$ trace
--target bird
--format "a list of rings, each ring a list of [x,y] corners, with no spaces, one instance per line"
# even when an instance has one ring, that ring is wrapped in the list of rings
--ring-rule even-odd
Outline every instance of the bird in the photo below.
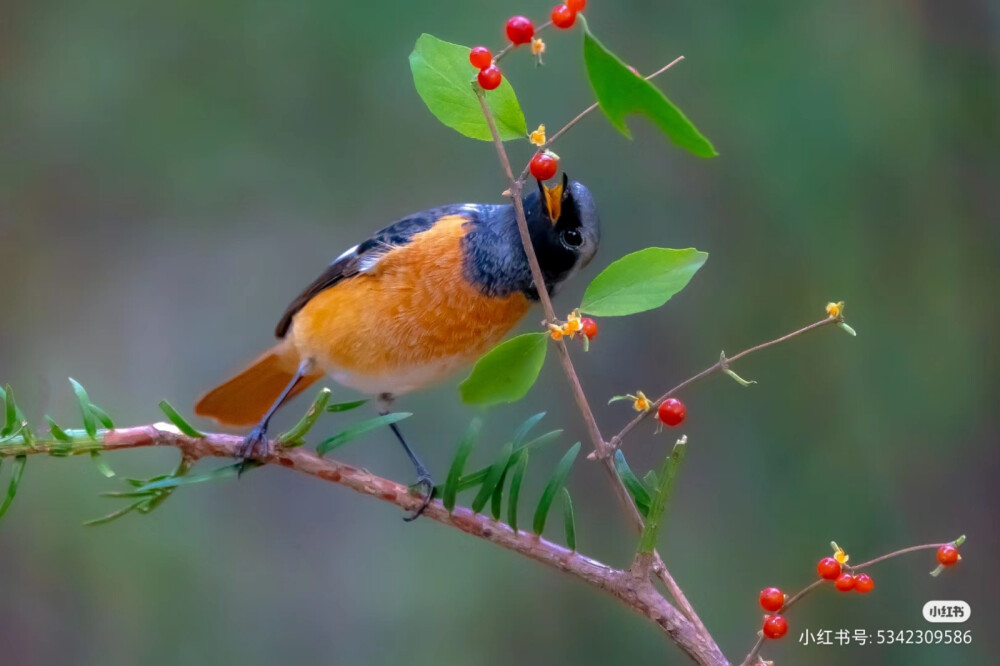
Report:
[[[267,458],[272,452],[266,434],[269,422],[280,406],[326,375],[343,386],[375,397],[380,413],[386,414],[397,397],[441,382],[471,364],[505,337],[539,300],[512,204],[453,204],[429,209],[397,220],[340,255],[289,304],[274,330],[278,342],[239,373],[206,393],[196,404],[195,413],[229,426],[254,426],[237,451],[238,459]],[[600,221],[591,191],[564,173],[560,183],[550,187],[539,181],[537,190],[521,196],[529,233],[549,294],[592,260],[600,243]],[[434,485],[432,477],[394,423],[389,425],[416,470],[415,488],[423,493],[423,503],[405,519],[417,518],[431,501]]]

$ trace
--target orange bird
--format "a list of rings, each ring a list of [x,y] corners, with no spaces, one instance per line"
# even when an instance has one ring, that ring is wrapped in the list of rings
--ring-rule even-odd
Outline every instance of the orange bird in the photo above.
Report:
[[[503,338],[539,299],[518,231],[512,204],[455,204],[427,210],[399,220],[338,256],[287,308],[274,331],[280,341],[239,374],[208,392],[195,406],[196,413],[235,427],[256,424],[240,449],[240,459],[269,455],[266,433],[269,421],[280,406],[326,374],[343,385],[377,397],[383,414],[397,396],[431,385],[466,367]],[[568,181],[564,173],[562,184],[549,188],[539,182],[539,190],[524,197],[523,202],[533,246],[550,292],[593,258],[599,244],[599,220],[591,194],[581,183]],[[390,425],[417,471],[417,485],[426,492],[423,507],[409,518],[416,518],[430,500],[434,484],[426,467],[416,457],[395,424]]]

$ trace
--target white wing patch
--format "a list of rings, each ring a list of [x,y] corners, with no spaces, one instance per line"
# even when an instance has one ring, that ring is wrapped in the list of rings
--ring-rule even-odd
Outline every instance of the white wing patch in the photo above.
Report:
[[[344,252],[335,259],[332,263],[336,263],[353,255],[356,254],[357,250],[359,246],[355,245]]]

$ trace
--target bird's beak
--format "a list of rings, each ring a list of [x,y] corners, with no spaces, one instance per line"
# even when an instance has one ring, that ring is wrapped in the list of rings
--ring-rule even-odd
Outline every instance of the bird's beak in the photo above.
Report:
[[[552,187],[546,186],[542,181],[538,181],[541,196],[544,203],[551,222],[555,224],[561,216],[562,204],[565,198],[569,196],[568,177],[564,171],[561,183]]]

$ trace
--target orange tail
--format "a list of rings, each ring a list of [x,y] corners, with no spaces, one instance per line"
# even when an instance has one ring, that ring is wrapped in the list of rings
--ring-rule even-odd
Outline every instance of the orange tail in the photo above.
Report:
[[[298,364],[298,359],[287,343],[280,343],[258,358],[249,368],[210,391],[195,405],[195,413],[200,416],[211,417],[226,425],[241,426],[256,424],[263,416],[294,377]],[[317,381],[323,374],[319,373],[305,376],[290,394],[289,399],[297,395]]]

